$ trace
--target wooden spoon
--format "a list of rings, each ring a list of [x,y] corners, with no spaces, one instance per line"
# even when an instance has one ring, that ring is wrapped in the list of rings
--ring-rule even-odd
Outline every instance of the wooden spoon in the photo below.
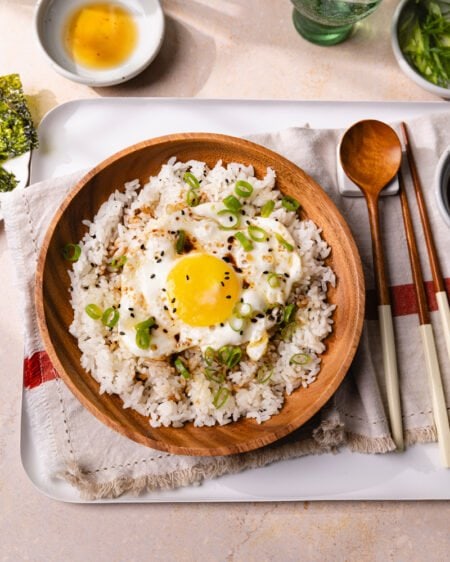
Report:
[[[400,398],[394,334],[389,292],[385,268],[384,254],[380,232],[378,202],[380,193],[399,171],[402,157],[402,150],[400,141],[394,130],[384,123],[374,120],[364,120],[353,125],[345,132],[340,145],[340,158],[343,169],[348,176],[361,190],[364,194],[368,209],[372,241],[373,259],[378,301],[378,313],[380,326],[387,397],[392,436],[398,450],[404,449]]]

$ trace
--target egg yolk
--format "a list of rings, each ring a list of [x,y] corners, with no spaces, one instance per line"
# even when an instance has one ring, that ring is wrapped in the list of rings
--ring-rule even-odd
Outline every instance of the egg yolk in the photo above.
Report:
[[[208,254],[191,254],[180,259],[171,270],[167,278],[167,291],[171,312],[179,317],[182,321],[191,326],[211,326],[223,322],[229,318],[239,297],[241,287],[238,277],[232,267],[221,259]]]

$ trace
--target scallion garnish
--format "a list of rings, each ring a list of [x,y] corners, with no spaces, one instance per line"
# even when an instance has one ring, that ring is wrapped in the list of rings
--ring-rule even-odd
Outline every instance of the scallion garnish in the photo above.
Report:
[[[235,191],[238,196],[247,198],[248,197],[253,193],[253,186],[248,182],[244,180],[238,180],[235,185]]]
[[[302,365],[300,366],[308,364],[311,360],[311,356],[309,354],[305,353],[298,353],[293,355],[290,359],[289,364]]]
[[[186,197],[186,201],[188,205],[188,206],[193,207],[197,206],[199,204],[200,200],[200,195],[193,189],[191,189],[187,192]]]
[[[298,325],[294,322],[292,322],[283,327],[280,334],[283,341],[286,342],[291,341],[294,333]]]
[[[253,306],[249,303],[241,302],[237,302],[235,306],[234,307],[233,312],[237,317],[242,318],[246,318],[250,317],[253,311]]]
[[[188,379],[191,377],[191,374],[184,363],[180,357],[177,357],[174,362],[174,365],[179,374],[183,376],[183,378]]]
[[[266,218],[270,216],[273,211],[275,207],[275,202],[272,200],[268,200],[262,207],[260,212],[261,216],[262,217]]]
[[[186,239],[186,234],[184,230],[179,230],[177,236],[175,247],[177,254],[179,254],[183,253],[185,245]]]
[[[206,367],[204,371],[205,377],[210,381],[215,382],[220,384],[224,382],[225,378],[224,373],[216,368],[212,367]]]
[[[225,207],[235,212],[239,211],[241,209],[242,205],[238,199],[232,195],[230,195],[223,199],[223,203]]]
[[[136,344],[139,348],[144,350],[149,348],[150,343],[151,339],[150,330],[156,323],[155,317],[149,317],[148,319],[139,323],[135,325],[136,335]]]
[[[284,196],[282,199],[281,203],[284,208],[289,211],[297,211],[300,206],[300,204],[293,198],[289,196]]]
[[[123,266],[126,262],[127,261],[127,257],[124,255],[121,256],[116,258],[113,258],[109,264],[109,267],[114,270],[118,269]]]
[[[284,309],[283,316],[283,320],[284,324],[288,324],[292,322],[293,321],[295,317],[296,309],[297,308],[295,304],[292,303],[287,305]]]
[[[77,244],[68,243],[64,247],[62,251],[63,256],[65,260],[72,262],[77,262],[81,255],[81,247]]]
[[[275,233],[275,236],[279,243],[284,247],[290,252],[292,252],[294,249],[295,248],[278,233]]]
[[[251,239],[256,242],[261,242],[265,241],[268,237],[268,235],[266,231],[260,227],[259,227],[255,225],[250,225],[248,228],[248,233]]]
[[[184,182],[188,184],[193,190],[200,188],[200,184],[197,178],[190,172],[186,172],[183,176],[183,178]]]
[[[231,369],[235,366],[240,362],[242,355],[242,350],[238,347],[234,347],[230,345],[226,345],[221,347],[218,351],[218,359],[220,363],[225,365]]]
[[[218,409],[225,405],[230,395],[231,394],[229,389],[225,387],[220,387],[213,399],[213,405]]]
[[[245,251],[251,251],[253,248],[253,243],[246,237],[244,233],[240,232],[236,232],[234,236],[239,242]]]
[[[85,308],[85,311],[91,319],[97,320],[101,318],[102,316],[102,310],[98,305],[94,304],[90,303],[92,304],[88,304]]]
[[[280,278],[282,278],[280,275],[272,272],[268,274],[267,281],[270,287],[275,288],[279,287],[280,285]]]
[[[231,316],[228,322],[229,325],[233,331],[238,332],[242,331],[246,323],[246,319],[234,315],[232,316]]]
[[[268,382],[271,378],[273,374],[274,370],[273,367],[271,370],[267,365],[263,365],[258,369],[257,373],[256,382],[259,384],[264,384]]]
[[[223,229],[227,230],[236,229],[239,225],[240,219],[239,215],[235,212],[228,209],[223,209],[217,213],[219,217],[219,221]]]
[[[113,328],[117,323],[119,319],[119,314],[118,310],[117,310],[112,307],[108,307],[104,312],[101,319],[103,324],[109,328]]]
[[[209,366],[213,365],[216,360],[216,351],[211,347],[207,347],[204,353],[204,359],[207,365]]]

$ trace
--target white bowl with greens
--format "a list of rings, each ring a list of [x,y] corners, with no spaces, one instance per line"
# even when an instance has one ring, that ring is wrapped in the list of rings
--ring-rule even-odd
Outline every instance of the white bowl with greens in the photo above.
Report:
[[[431,93],[450,100],[450,0],[402,0],[394,13],[391,37],[394,54],[400,67],[405,74],[417,84]]]

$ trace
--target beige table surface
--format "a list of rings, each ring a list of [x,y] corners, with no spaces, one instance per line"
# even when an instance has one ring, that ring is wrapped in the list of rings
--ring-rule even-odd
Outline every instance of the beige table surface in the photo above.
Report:
[[[450,502],[313,502],[246,504],[109,505],[95,506],[63,504],[46,498],[30,483],[21,465],[19,448],[22,359],[22,341],[19,296],[14,286],[11,259],[7,251],[4,227],[0,224],[0,561],[130,561],[153,560],[175,561],[220,560],[234,561],[343,560],[448,560],[450,548]],[[365,21],[349,41],[339,46],[324,48],[309,44],[296,34],[291,22],[291,8],[289,0],[163,0],[167,26],[165,40],[158,58],[143,75],[120,87],[95,90],[69,82],[52,71],[37,50],[32,33],[33,0],[0,0],[0,74],[20,72],[36,122],[50,109],[67,100],[108,96],[171,96],[337,100],[437,100],[401,74],[392,54],[389,40],[391,20],[397,0],[384,0],[378,11]]]

